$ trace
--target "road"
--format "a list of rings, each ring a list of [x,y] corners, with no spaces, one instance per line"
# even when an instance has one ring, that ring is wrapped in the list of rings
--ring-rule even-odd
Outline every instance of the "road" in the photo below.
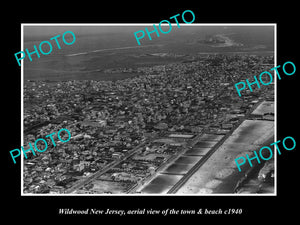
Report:
[[[188,171],[188,173],[183,176],[167,193],[168,194],[173,194],[177,192],[190,178],[195,172],[199,170],[199,168],[205,164],[205,163],[218,148],[226,141],[239,126],[243,123],[245,119],[247,119],[252,112],[262,103],[262,99],[261,101],[257,102],[245,116],[244,118],[239,120],[239,121],[214,147],[204,156]]]
[[[128,153],[125,157],[120,160],[118,160],[114,161],[101,170],[96,172],[91,175],[76,182],[73,186],[63,192],[66,193],[71,193],[89,183],[95,179],[102,175],[112,168],[123,162],[123,161],[127,159],[137,152],[140,148],[148,143],[149,143],[150,140],[146,140],[137,146],[133,149],[132,149],[130,153]]]
[[[176,193],[178,189],[180,189],[189,179],[211,156],[225,141],[229,137],[231,136],[234,131],[241,125],[244,120],[248,118],[251,113],[260,105],[262,101],[258,101],[249,111],[244,118],[239,121],[214,147],[204,156],[188,171],[188,173],[183,176],[167,193],[169,194]],[[126,160],[137,152],[140,148],[148,143],[151,143],[156,137],[147,140],[143,142],[137,146],[128,154],[123,158],[119,160],[115,161],[108,165],[103,169],[94,173],[93,174],[78,181],[74,185],[68,189],[63,192],[66,193],[71,193],[96,179],[114,167]],[[205,133],[205,129],[193,139],[188,145],[188,147],[193,147],[197,143],[199,138]],[[182,155],[187,149],[184,150],[177,155],[171,158],[174,160]],[[166,166],[165,165],[169,163],[169,160],[168,163],[164,163],[156,172],[156,173]],[[132,193],[137,189],[139,185],[134,187],[129,192]],[[151,177],[146,179],[151,181]]]

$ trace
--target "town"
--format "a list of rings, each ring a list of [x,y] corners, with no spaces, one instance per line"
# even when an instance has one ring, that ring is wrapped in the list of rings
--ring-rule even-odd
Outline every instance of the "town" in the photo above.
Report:
[[[259,76],[260,83],[263,85],[268,85],[272,83],[273,81],[273,76],[270,72],[266,71],[263,71]],[[296,71],[296,67],[294,63],[289,61],[288,61],[284,63],[282,69],[283,70],[285,74],[289,76],[294,74]],[[246,85],[245,82],[241,82],[237,83],[236,82],[235,86],[239,96],[241,96],[240,91],[244,89],[245,89]],[[259,82],[256,77],[255,75],[254,78],[255,81],[251,83],[250,84],[247,78],[246,80],[247,84],[250,90],[251,92],[252,90],[251,86],[256,84],[258,88],[261,88],[259,84]],[[286,72],[285,65],[287,64],[291,64],[293,68],[293,72],[290,73]],[[281,80],[281,77],[279,71],[276,69],[282,66],[279,65],[275,67],[270,69],[270,71],[275,70],[279,80]],[[270,78],[268,82],[269,83],[264,83],[262,79],[262,75],[264,74],[268,74],[269,78]],[[243,86],[242,88],[238,88],[238,86],[239,84],[243,84]]]
[[[40,138],[36,140],[34,144],[35,150],[38,152],[42,152],[46,151],[48,147],[48,142],[44,139]],[[64,143],[67,142],[71,139],[71,135],[69,131],[66,129],[60,129],[62,130],[58,131],[57,136],[60,141]],[[19,149],[15,149],[10,151],[10,154],[14,163],[15,165],[16,163],[15,158],[20,156],[21,155],[21,151]],[[27,157],[26,152],[27,152],[31,151],[32,155],[36,156],[34,149],[32,145],[33,144],[29,142],[28,144],[30,147],[30,148],[26,150],[21,146],[22,151],[25,157],[26,159]],[[61,131],[66,131],[68,134],[68,139],[65,140],[61,139],[60,135]],[[56,146],[53,136],[54,134],[55,136],[55,132],[45,136],[50,138],[54,147]],[[44,146],[44,149],[42,150],[38,148],[38,146],[41,147],[40,143],[39,145],[36,144],[40,141],[42,141],[45,143],[41,146]],[[18,153],[19,154],[15,155],[11,153],[16,151],[18,151]]]
[[[60,129],[67,128],[72,134],[72,139],[66,144],[57,143],[56,148],[51,148],[37,157],[33,157],[28,152],[28,158],[24,163],[24,182],[23,189],[24,193],[95,193],[99,194],[108,193],[126,193],[135,190],[167,163],[179,154],[202,131],[212,135],[225,135],[241,120],[254,105],[263,100],[274,101],[274,85],[269,85],[262,89],[253,87],[253,91],[245,90],[242,97],[238,97],[233,85],[240,80],[244,80],[269,68],[274,64],[274,56],[246,55],[240,55],[202,54],[187,62],[141,67],[133,69],[129,68],[118,69],[125,71],[138,71],[138,76],[122,80],[112,81],[79,80],[65,81],[37,81],[25,80],[24,85],[24,143],[28,143]],[[87,179],[97,175],[98,184],[88,183]],[[86,185],[78,185],[84,181]]]

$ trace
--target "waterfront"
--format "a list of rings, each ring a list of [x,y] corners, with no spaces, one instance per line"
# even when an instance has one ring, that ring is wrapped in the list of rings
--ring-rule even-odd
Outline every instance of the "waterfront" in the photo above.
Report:
[[[107,55],[100,51],[89,53],[89,49],[77,49],[72,52],[61,52],[62,62],[53,62],[51,58],[39,60],[40,65],[34,63],[25,65],[24,100],[24,144],[65,127],[73,134],[68,145],[59,145],[34,158],[30,156],[24,163],[23,180],[23,190],[25,194],[97,194],[168,193],[194,166],[203,161],[204,166],[223,149],[217,146],[227,134],[231,134],[240,122],[251,120],[248,128],[241,126],[240,134],[235,142],[240,148],[249,149],[248,144],[254,142],[255,131],[266,123],[265,119],[266,115],[270,124],[274,124],[271,114],[258,113],[247,118],[258,102],[266,101],[270,102],[274,101],[274,86],[270,85],[262,89],[254,88],[253,92],[246,92],[242,99],[238,97],[233,87],[235,82],[268,69],[268,65],[274,62],[273,54],[225,54],[232,51],[233,46],[223,47],[224,55],[215,53],[204,55],[197,51],[187,53],[193,44],[189,43],[190,47],[181,52],[180,48],[174,48],[172,52],[166,53],[163,47],[160,51],[155,46],[143,49],[115,47],[123,53],[112,52]],[[50,73],[35,79],[30,70],[40,71],[39,66]],[[228,176],[234,172],[224,164],[224,170],[220,170],[218,178]],[[208,188],[215,188],[220,184],[220,180],[213,180],[208,184]],[[90,71],[98,78],[91,80],[81,74]],[[216,53],[222,51],[217,47],[212,47],[199,43],[202,49],[214,48]],[[247,47],[246,43],[235,47],[237,52]],[[114,66],[110,59],[117,61],[125,56]],[[97,62],[104,63],[104,67],[99,67]],[[47,70],[51,67],[58,71]],[[212,171],[215,166],[209,164]],[[242,40],[236,40],[239,44]],[[68,54],[80,54],[71,56]]]
[[[252,151],[259,149],[264,146],[274,142],[274,125],[273,121],[255,120],[245,120],[216,151],[199,170],[195,172],[193,176],[179,189],[177,193],[182,194],[191,194],[204,193],[208,194],[215,193],[234,193],[238,187],[238,193],[256,193],[259,189],[260,178],[258,176],[260,171],[264,165],[264,160],[261,165],[260,164],[253,162],[254,166],[254,170],[248,165],[244,165],[242,172],[238,172],[234,159],[241,156],[245,156],[245,154],[253,155]],[[263,102],[251,113],[256,115],[258,111],[270,111],[274,114],[274,105],[270,109],[269,104]],[[244,190],[238,185],[246,177],[249,183],[249,180],[255,181],[257,185],[253,185]],[[273,163],[273,167],[267,171],[266,175],[271,172],[275,173],[274,160]],[[274,189],[266,193],[274,194]],[[273,189],[274,187],[274,180],[273,182]]]

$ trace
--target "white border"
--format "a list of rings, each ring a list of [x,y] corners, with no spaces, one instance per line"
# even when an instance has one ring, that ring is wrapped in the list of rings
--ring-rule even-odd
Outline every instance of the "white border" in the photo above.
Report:
[[[233,196],[237,197],[242,196],[277,196],[277,152],[273,151],[275,152],[274,162],[275,160],[274,181],[274,193],[266,194],[34,194],[30,193],[26,194],[23,193],[23,160],[24,156],[22,153],[21,162],[21,196],[87,196],[91,197],[96,196],[137,196],[141,197],[148,196],[168,196],[172,197],[177,196],[192,196],[196,197],[209,196]],[[24,26],[152,26],[153,24],[158,25],[158,23],[131,23],[127,24],[117,23],[57,23],[21,23],[21,51],[24,51]],[[277,23],[193,23],[189,24],[180,24],[180,26],[274,26],[274,67],[277,66]],[[24,128],[23,123],[23,106],[24,72],[24,64],[22,59],[21,64],[21,127],[21,146],[23,146],[23,132]],[[275,133],[274,138],[277,142],[277,75],[275,79],[275,100],[274,105],[275,117],[274,124]],[[169,24],[160,24],[163,26],[167,26]],[[178,25],[175,23],[170,23],[173,25]]]
[[[276,143],[277,139],[277,75],[276,77],[275,72],[274,70],[275,84],[275,91],[274,89],[275,94],[274,109],[275,113],[274,117],[275,117],[274,123],[275,121],[274,127],[275,131],[274,136],[275,140],[274,140]],[[277,65],[277,24],[275,24],[274,29],[274,66],[275,68]],[[274,158],[275,165],[274,174],[274,195],[277,196],[277,168],[278,170],[277,163],[277,150],[276,152],[274,148],[275,155]]]
[[[24,111],[23,106],[24,108],[23,100],[24,94],[23,96],[24,86],[24,63],[22,59],[21,61],[21,146],[24,146],[23,142],[24,138],[24,125],[23,121]],[[24,154],[21,154],[21,195],[23,196],[25,195],[23,192],[24,187],[23,186],[24,182],[23,181],[23,167],[24,163],[23,162]],[[21,25],[21,51],[25,50],[24,49],[24,27],[22,23]]]

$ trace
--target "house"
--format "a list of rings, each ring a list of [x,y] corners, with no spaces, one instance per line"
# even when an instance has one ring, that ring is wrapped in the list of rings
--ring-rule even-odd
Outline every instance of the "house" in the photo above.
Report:
[[[122,157],[121,153],[113,153],[112,156],[112,158],[116,159],[120,159]]]
[[[74,164],[73,166],[73,170],[81,172],[83,169],[84,171],[85,165],[82,163],[78,163],[80,164]]]
[[[222,129],[224,129],[229,130],[233,128],[233,124],[229,123],[223,123],[222,125]]]

